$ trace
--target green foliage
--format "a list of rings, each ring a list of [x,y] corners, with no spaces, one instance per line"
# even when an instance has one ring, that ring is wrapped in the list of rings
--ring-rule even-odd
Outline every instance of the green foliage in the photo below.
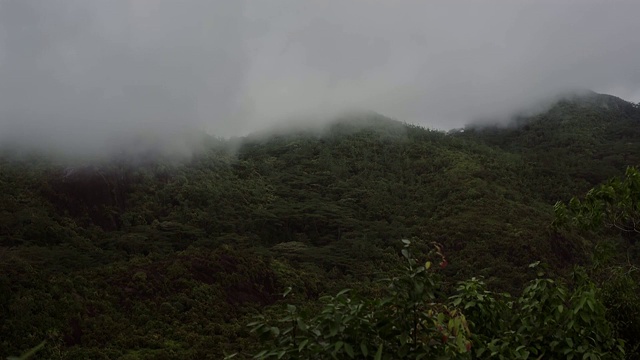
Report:
[[[599,294],[606,308],[606,313],[607,317],[612,323],[616,334],[625,340],[625,347],[628,359],[640,359],[640,274],[637,267],[633,266],[629,267],[617,266],[600,271],[600,276],[603,276],[599,290]]]
[[[430,359],[446,357],[468,358],[471,343],[468,339],[470,334],[465,317],[459,310],[445,304],[435,302],[440,285],[430,261],[417,262],[409,251],[409,241],[405,239],[405,246],[401,251],[407,263],[399,277],[383,280],[386,286],[380,298],[375,299],[350,296],[350,290],[342,290],[334,296],[326,296],[320,300],[325,304],[319,311],[302,311],[293,305],[288,305],[285,316],[278,319],[279,326],[272,326],[262,319],[248,325],[268,344],[274,344],[254,355],[256,359],[280,358],[293,359],[373,358],[378,359]],[[442,267],[447,266],[438,246],[431,257],[435,256]]]
[[[551,279],[537,278],[526,287],[520,297],[512,299],[508,294],[495,294],[487,290],[483,282],[475,278],[460,284],[455,294],[448,299],[436,296],[443,281],[429,261],[420,266],[408,250],[410,242],[406,241],[402,253],[408,264],[397,278],[386,280],[388,285],[381,297],[376,299],[364,299],[344,290],[335,295],[323,298],[324,305],[320,311],[302,311],[293,305],[287,305],[286,314],[271,324],[263,318],[250,324],[251,330],[262,337],[264,349],[255,355],[254,359],[329,359],[368,358],[377,349],[374,358],[385,359],[488,358],[511,359],[624,359],[623,341],[617,340],[605,315],[605,307],[597,296],[596,287],[580,269],[574,272],[574,285],[572,289]],[[447,263],[438,246],[435,253],[444,268]]]
[[[505,359],[549,358],[558,359],[562,358],[571,359],[620,359],[624,358],[623,342],[616,339],[605,316],[605,307],[596,296],[596,287],[578,272],[578,279],[572,291],[552,279],[536,279],[525,288],[520,298],[506,304],[508,311],[502,313],[502,321],[512,325],[506,332],[498,325],[498,335],[489,341],[486,346],[480,346],[476,353],[479,357],[486,351]]]
[[[553,203],[583,192],[606,178],[622,175],[626,164],[640,164],[639,109],[614,98],[598,96],[558,103],[548,111],[506,128],[474,129],[448,134],[402,123],[374,114],[350,115],[317,131],[291,131],[232,140],[212,139],[183,163],[161,158],[116,159],[95,164],[59,163],[39,155],[0,156],[0,354],[19,354],[49,339],[35,357],[72,359],[147,358],[221,358],[226,351],[241,358],[257,347],[256,337],[242,325],[257,312],[269,319],[278,317],[278,299],[273,295],[292,285],[293,291],[287,298],[299,312],[322,308],[319,298],[346,288],[354,289],[345,296],[367,303],[390,291],[378,277],[401,278],[396,238],[431,238],[447,250],[449,266],[438,271],[436,302],[453,310],[445,296],[455,294],[454,282],[472,277],[485,279],[485,290],[518,294],[535,275],[519,269],[542,258],[555,278],[567,274],[574,264],[589,262],[591,240],[605,244],[612,236],[601,231],[586,238],[581,233],[549,231]],[[610,318],[615,309],[635,315],[633,282],[622,278],[605,283],[606,273],[589,272],[599,286],[612,285],[605,298]],[[630,245],[616,252],[629,255],[629,263],[636,266],[640,248]],[[603,267],[629,270],[625,256],[615,256]],[[616,332],[634,334],[633,322],[620,318]],[[492,324],[487,313],[481,322],[514,330],[507,321]],[[494,312],[503,312],[501,295],[495,295]],[[417,253],[428,251],[427,245],[415,242]]]
[[[553,226],[560,229],[571,227],[588,230],[610,229],[625,236],[627,240],[623,246],[617,248],[626,248],[628,253],[624,264],[616,260],[618,250],[613,243],[602,243],[595,246],[593,254],[592,277],[598,282],[599,288],[598,293],[606,308],[606,314],[613,324],[615,332],[626,341],[627,359],[640,359],[640,291],[637,258],[632,260],[629,255],[637,250],[637,238],[640,231],[637,225],[640,220],[640,173],[636,167],[628,167],[624,178],[613,178],[591,189],[582,200],[576,197],[572,198],[568,206],[558,201],[554,208],[556,217]]]
[[[569,222],[581,228],[594,229],[601,227],[612,228],[623,232],[640,234],[640,173],[636,167],[628,167],[625,174],[624,178],[614,178],[590,190],[582,200],[576,197],[572,198],[568,205],[558,202],[554,208],[556,217],[555,225],[563,225]]]
[[[455,136],[475,139],[479,138],[488,144],[521,156],[523,163],[527,164],[523,170],[528,174],[525,183],[527,187],[536,188],[544,198],[546,202],[553,203],[561,199],[567,199],[578,193],[582,193],[609,178],[620,175],[620,170],[631,164],[640,164],[640,110],[632,104],[613,96],[592,93],[585,96],[564,99],[554,104],[546,111],[534,116],[517,118],[510,127],[480,127],[476,129],[468,129],[463,133]]]

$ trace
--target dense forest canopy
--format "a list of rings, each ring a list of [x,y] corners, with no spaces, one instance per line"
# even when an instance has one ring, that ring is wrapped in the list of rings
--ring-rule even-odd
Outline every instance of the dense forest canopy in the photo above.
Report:
[[[267,322],[281,318],[288,308],[283,303],[312,313],[326,305],[320,299],[349,287],[355,299],[387,316],[373,301],[388,295],[386,284],[377,280],[406,274],[403,238],[416,254],[432,254],[434,242],[446,263],[433,259],[437,272],[426,280],[438,285],[428,299],[468,296],[469,286],[492,293],[497,305],[505,292],[517,299],[531,299],[539,294],[532,284],[548,284],[528,265],[539,261],[549,278],[559,279],[553,300],[577,310],[582,297],[593,299],[592,315],[598,325],[596,337],[607,337],[591,355],[602,359],[623,338],[628,358],[637,358],[638,351],[629,340],[638,330],[629,319],[639,319],[637,275],[630,271],[638,264],[637,180],[623,177],[628,166],[640,165],[640,107],[608,95],[592,94],[560,101],[542,114],[515,119],[510,126],[473,127],[447,133],[403,123],[375,114],[352,115],[333,122],[320,131],[301,131],[247,137],[234,142],[205,137],[202,149],[186,161],[122,158],[94,164],[63,164],[40,155],[14,157],[6,152],[0,162],[0,356],[16,355],[47,341],[34,356],[49,359],[192,359],[221,359],[226,353],[248,358],[261,350],[257,334],[247,327],[259,313]],[[446,356],[462,353],[482,359],[492,352],[473,352],[491,339],[475,321],[467,328],[459,321],[457,331],[472,333]],[[615,215],[620,203],[623,218],[614,218],[627,232],[609,228],[601,210]],[[376,355],[378,349],[363,350],[350,343],[340,354]],[[597,186],[613,177],[612,194]],[[577,216],[594,210],[588,224]],[[472,320],[474,309],[460,310]],[[348,298],[342,292],[333,305]],[[600,208],[579,208],[596,202]],[[553,222],[564,215],[564,226]],[[528,333],[511,341],[528,340]],[[280,294],[291,288],[285,300]],[[515,353],[498,352],[507,358]],[[569,201],[576,195],[586,199]]]

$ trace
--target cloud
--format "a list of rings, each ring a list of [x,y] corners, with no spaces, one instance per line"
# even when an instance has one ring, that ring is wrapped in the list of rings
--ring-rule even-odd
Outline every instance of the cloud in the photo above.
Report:
[[[442,129],[458,127],[478,119],[499,118],[567,90],[586,88],[640,102],[640,28],[637,21],[640,3],[585,0],[552,1],[401,1],[275,0],[271,1],[157,0],[6,0],[0,3],[0,141],[56,148],[66,151],[99,152],[133,134],[148,134],[150,138],[166,139],[199,130],[222,136],[239,135],[268,128],[282,119],[301,118],[319,120],[344,110],[358,109],[373,110],[402,120]]]

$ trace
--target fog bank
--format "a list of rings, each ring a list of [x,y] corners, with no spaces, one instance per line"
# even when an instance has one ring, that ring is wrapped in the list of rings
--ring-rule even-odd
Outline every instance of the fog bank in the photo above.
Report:
[[[261,1],[167,0],[4,0],[0,2],[0,144],[12,143],[71,153],[100,153],[121,145],[133,134],[182,149],[189,146],[176,139],[203,131],[219,136],[237,136],[264,130],[286,119],[328,120],[343,111],[370,110],[407,122],[444,130],[463,126],[477,119],[505,119],[513,113],[561,93],[581,88],[608,93],[636,102],[640,101],[640,21],[640,2],[576,0],[562,1],[485,1],[308,1],[286,0]]]

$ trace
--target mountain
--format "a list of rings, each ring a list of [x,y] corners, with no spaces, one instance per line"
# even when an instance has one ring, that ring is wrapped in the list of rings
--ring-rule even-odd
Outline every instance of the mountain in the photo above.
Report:
[[[565,198],[577,190],[584,191],[608,178],[620,174],[620,170],[629,165],[637,164],[640,151],[640,110],[637,104],[633,104],[613,96],[593,93],[582,96],[566,98],[554,104],[548,111],[532,117],[516,119],[507,127],[468,128],[460,136],[481,140],[485,143],[511,153],[520,154],[536,174],[544,174],[554,179],[554,188],[546,191],[549,201],[560,198]]]
[[[548,264],[548,272],[561,276],[575,264],[589,260],[583,244],[608,235],[595,234],[593,239],[552,231],[553,203],[584,192],[605,179],[622,174],[627,165],[640,165],[640,108],[613,96],[594,94],[560,100],[542,114],[516,119],[507,126],[467,127],[464,132],[445,133],[399,122],[376,114],[350,115],[321,129],[247,137],[232,148],[223,141],[210,141],[207,148],[183,163],[157,161],[132,164],[125,161],[70,167],[39,158],[17,160],[9,157],[0,158],[0,296],[0,354],[16,354],[48,338],[53,345],[45,348],[45,359],[58,352],[66,358],[220,358],[223,350],[235,351],[256,345],[244,326],[255,313],[270,314],[285,288],[292,286],[295,301],[312,307],[320,296],[347,287],[375,296],[378,277],[395,269],[402,238],[413,239],[419,251],[433,241],[441,243],[450,264],[443,272],[449,282],[481,275],[494,290],[517,292],[532,275],[526,265],[539,260]]]

